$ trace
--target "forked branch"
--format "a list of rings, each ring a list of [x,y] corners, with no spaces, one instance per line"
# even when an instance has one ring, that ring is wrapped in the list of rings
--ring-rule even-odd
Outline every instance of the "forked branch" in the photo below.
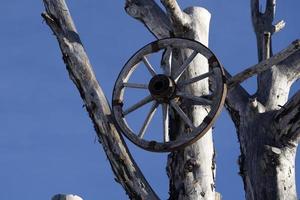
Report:
[[[263,12],[259,9],[260,5],[259,4],[260,0],[251,0],[251,13],[253,26],[256,36],[257,40],[258,54],[259,61],[261,61],[265,59],[267,59],[272,56],[272,35],[277,32],[284,28],[285,24],[286,23],[282,20],[274,25],[273,26],[274,15],[275,17],[276,0],[266,0],[266,8],[264,12]]]
[[[188,25],[191,21],[190,17],[184,12],[181,9],[176,0],[161,0],[162,3],[166,9],[167,12],[169,16],[172,20],[174,28],[175,27],[187,27]]]
[[[81,42],[66,4],[64,0],[44,0],[46,12],[42,14],[43,17],[56,36],[71,79],[77,87],[85,104],[85,106],[94,124],[95,129],[105,151],[117,180],[124,187],[130,199],[159,199],[146,180],[138,167],[132,158],[120,134],[118,133],[111,120],[111,110],[104,94],[97,81],[90,62]]]

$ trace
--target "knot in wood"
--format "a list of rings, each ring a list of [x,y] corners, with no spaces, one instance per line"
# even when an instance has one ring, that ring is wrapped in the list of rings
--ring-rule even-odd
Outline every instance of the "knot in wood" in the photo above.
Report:
[[[136,18],[140,17],[139,14],[139,12],[137,6],[132,3],[128,3],[125,5],[125,9],[128,14]]]
[[[193,172],[195,168],[198,168],[199,166],[199,165],[196,159],[194,158],[190,158],[192,159],[187,160],[184,167],[184,171],[187,173],[189,172]]]

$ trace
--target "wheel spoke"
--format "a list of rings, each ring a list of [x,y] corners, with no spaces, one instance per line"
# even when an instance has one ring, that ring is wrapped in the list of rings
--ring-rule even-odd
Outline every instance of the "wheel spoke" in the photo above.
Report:
[[[127,109],[123,112],[124,117],[125,116],[130,113],[134,111],[148,103],[152,101],[153,101],[153,97],[150,95],[146,97],[132,106]]]
[[[155,101],[152,106],[147,116],[145,121],[144,122],[142,127],[138,135],[138,137],[142,139],[143,138],[146,131],[156,111],[159,104]]]
[[[176,83],[184,71],[188,68],[190,64],[196,56],[197,56],[198,52],[194,51],[184,62],[175,73],[174,75],[174,79]]]
[[[143,56],[142,61],[143,59],[143,62],[148,70],[152,76],[155,76],[157,74],[152,66],[146,57],[147,56]]]
[[[164,74],[168,76],[171,76],[171,72],[172,60],[172,49],[171,47],[167,47],[167,48],[164,53],[162,62],[162,66],[164,71]]]
[[[193,123],[184,112],[174,100],[170,100],[172,101],[170,102],[172,107],[173,107],[182,119],[190,128],[195,129],[195,125],[194,127]]]
[[[176,95],[183,98],[193,101],[193,104],[196,105],[212,105],[213,101],[208,99],[209,98],[200,97],[195,96],[181,92],[177,92]]]
[[[168,142],[170,141],[169,132],[169,105],[165,103],[163,103],[162,106],[163,122],[164,138],[164,142]]]
[[[213,75],[214,72],[212,71],[205,73],[193,78],[189,79],[190,80],[185,80],[178,84],[179,87],[182,87],[196,82],[204,79],[209,77],[209,76]]]
[[[146,84],[132,83],[123,83],[123,87],[133,88],[140,89],[148,89],[148,85]]]

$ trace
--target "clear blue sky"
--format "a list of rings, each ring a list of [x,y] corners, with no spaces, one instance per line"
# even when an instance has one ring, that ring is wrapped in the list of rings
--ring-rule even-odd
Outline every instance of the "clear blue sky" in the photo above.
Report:
[[[23,200],[48,199],[56,193],[74,193],[82,196],[85,200],[102,199],[127,199],[123,190],[114,180],[110,167],[101,147],[95,140],[95,132],[78,93],[73,84],[69,79],[55,38],[42,20],[40,14],[43,10],[42,1],[33,0],[29,1],[0,1],[1,24],[0,35],[0,53],[1,57],[0,70],[0,200]],[[110,100],[114,82],[125,61],[138,49],[155,38],[139,23],[126,15],[123,9],[124,1],[99,0],[77,1],[68,0],[68,4],[81,37],[95,70],[97,77],[107,96]],[[206,0],[182,0],[178,2],[184,7],[195,5],[207,7],[212,14],[210,38],[210,47],[216,54],[227,69],[234,74],[257,62],[255,39],[250,19],[249,1],[234,0],[228,1]],[[217,191],[221,192],[225,200],[241,200],[244,196],[242,182],[238,174],[237,158],[239,154],[239,147],[233,125],[225,110],[216,124],[214,136],[217,152]],[[168,182],[165,172],[166,154],[149,153],[133,146],[129,145],[136,159],[155,190],[163,200],[168,197]],[[277,20],[284,19],[287,23],[286,28],[274,36],[274,52],[283,49],[295,39],[300,37],[299,13],[300,1],[292,0],[278,1]],[[255,91],[255,83],[253,79],[245,82],[250,93]],[[299,84],[293,87],[293,91],[300,88]]]

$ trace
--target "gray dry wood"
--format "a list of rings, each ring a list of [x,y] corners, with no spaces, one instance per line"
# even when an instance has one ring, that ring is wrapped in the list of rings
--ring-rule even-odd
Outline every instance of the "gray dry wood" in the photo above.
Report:
[[[247,200],[263,200],[267,199],[290,200],[297,200],[295,181],[295,156],[300,134],[300,92],[296,93],[288,102],[289,90],[293,83],[300,78],[300,62],[299,41],[294,42],[289,47],[273,57],[272,46],[272,35],[282,29],[285,24],[283,20],[273,26],[276,0],[266,0],[266,9],[263,14],[259,9],[259,0],[251,0],[251,10],[253,25],[257,39],[258,57],[259,63],[233,77],[225,70],[227,79],[231,86],[226,99],[226,107],[236,127],[241,149],[241,154],[239,158],[240,174],[243,179]],[[56,35],[58,39],[70,76],[80,91],[94,124],[117,178],[131,198],[142,199],[158,199],[140,172],[123,143],[122,139],[109,119],[110,111],[108,104],[95,78],[85,53],[63,0],[44,0],[47,12],[43,16]],[[208,139],[200,141],[207,146],[208,152],[201,153],[201,145],[196,144],[182,151],[177,152],[169,156],[168,171],[170,178],[170,199],[183,199],[196,200],[200,199],[213,200],[222,198],[215,193],[214,184],[215,168],[213,146],[210,134]],[[166,9],[166,14],[154,0],[126,0],[125,10],[131,16],[143,23],[154,36],[160,39],[175,36],[182,36],[201,41],[208,36],[208,30],[206,30],[208,19],[204,12],[198,12],[195,7],[181,10],[176,0],[161,0]],[[254,74],[258,74],[258,91],[251,97],[239,83]],[[209,177],[203,177],[199,171],[203,172]],[[171,61],[178,64],[179,58]],[[203,161],[199,165],[199,158]],[[203,84],[202,90],[206,90]],[[194,157],[190,155],[202,155]]]
[[[257,91],[249,100],[248,104],[238,117],[237,129],[241,150],[241,154],[239,159],[240,169],[240,174],[243,179],[246,197],[247,200],[262,200],[267,199],[288,200],[296,200],[297,196],[295,182],[295,159],[298,143],[300,131],[299,126],[300,115],[299,106],[299,92],[287,103],[291,85],[299,78],[300,70],[300,63],[299,40],[297,40],[285,50],[272,57],[272,35],[276,32],[273,23],[275,12],[276,0],[266,0],[266,8],[264,12],[259,11],[259,0],[251,0],[252,22],[257,39],[258,59],[260,63],[250,70],[258,71],[258,86]],[[263,71],[258,70],[263,68]]]
[[[147,199],[152,200],[158,198],[146,180],[138,167],[132,158],[120,134],[116,129],[111,120],[111,110],[102,90],[97,81],[88,58],[84,49],[66,4],[64,0],[44,0],[46,12],[42,14],[43,17],[56,36],[63,56],[64,61],[67,67],[70,77],[79,91],[89,115],[93,122],[97,134],[107,156],[117,180],[124,188],[130,199]]]

